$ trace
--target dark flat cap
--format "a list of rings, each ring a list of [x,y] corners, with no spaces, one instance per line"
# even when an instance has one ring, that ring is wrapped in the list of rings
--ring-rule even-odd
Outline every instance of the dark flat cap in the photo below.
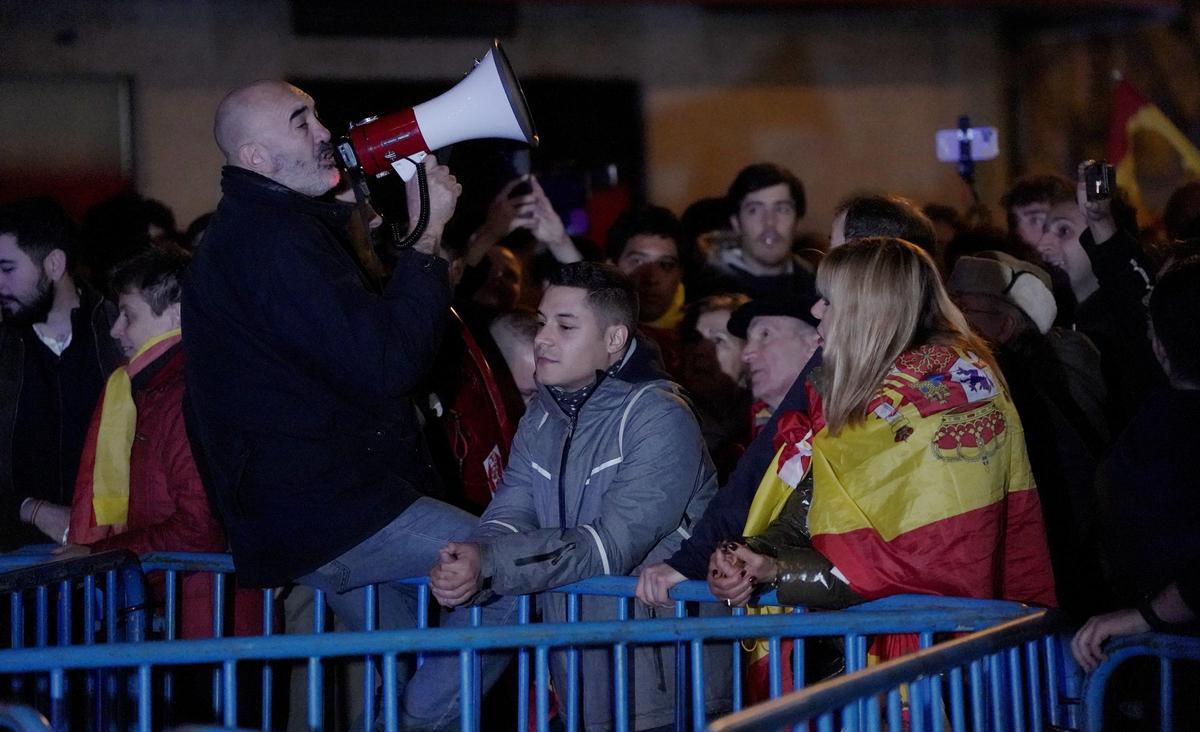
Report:
[[[820,298],[809,294],[802,297],[752,300],[738,308],[731,314],[727,327],[730,334],[745,339],[750,323],[754,318],[762,316],[780,316],[796,318],[816,328],[820,321],[812,315],[811,309]]]

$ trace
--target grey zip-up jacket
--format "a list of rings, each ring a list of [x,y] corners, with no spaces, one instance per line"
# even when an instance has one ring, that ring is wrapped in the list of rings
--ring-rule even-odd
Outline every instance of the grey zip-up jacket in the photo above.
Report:
[[[544,386],[520,422],[502,481],[471,539],[481,544],[482,576],[492,592],[507,595],[535,593],[598,575],[629,575],[672,556],[698,520],[717,488],[716,475],[694,414],[679,387],[656,367],[649,348],[639,348],[636,339],[616,375],[604,378],[571,420]],[[643,729],[669,724],[674,720],[674,646],[638,647],[633,653],[632,728]],[[589,731],[611,727],[611,649],[583,651],[581,666],[581,696],[584,723]],[[730,646],[727,641],[706,651],[707,706],[712,714],[729,707]],[[583,598],[580,617],[584,622],[616,619],[615,598]],[[565,598],[546,594],[538,603],[545,622],[565,622]],[[564,659],[558,653],[552,663],[558,691],[565,690]],[[648,617],[647,609],[636,603],[635,616]],[[709,606],[704,614],[726,611]]]

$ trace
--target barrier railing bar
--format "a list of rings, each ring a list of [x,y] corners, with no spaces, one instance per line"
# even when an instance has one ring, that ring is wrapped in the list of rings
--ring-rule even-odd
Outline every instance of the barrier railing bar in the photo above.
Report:
[[[621,639],[640,644],[686,642],[697,636],[710,640],[790,635],[820,637],[841,635],[849,624],[864,633],[910,633],[931,627],[936,632],[958,632],[997,625],[1021,616],[1017,613],[913,612],[901,617],[890,611],[817,612],[800,617],[789,615],[751,616],[732,624],[727,617],[643,620],[634,628],[619,622],[535,624],[507,627],[502,635],[488,627],[362,632],[238,639],[232,638],[108,644],[90,647],[75,646],[59,649],[16,649],[0,654],[0,673],[44,671],[59,667],[84,668],[128,667],[145,661],[160,664],[219,663],[230,657],[239,661],[318,656],[377,655],[401,646],[410,652],[443,652],[467,647],[482,650],[506,649],[551,643],[557,647],[573,645],[610,645]],[[305,650],[299,655],[288,655],[293,644]]]

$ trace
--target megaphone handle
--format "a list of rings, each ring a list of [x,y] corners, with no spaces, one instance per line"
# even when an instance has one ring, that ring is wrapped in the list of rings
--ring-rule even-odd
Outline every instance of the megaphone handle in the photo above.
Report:
[[[402,239],[395,245],[398,250],[413,246],[425,232],[428,225],[430,213],[430,205],[428,185],[425,167],[423,163],[418,163],[416,167],[416,174],[420,206],[419,215],[409,234]]]

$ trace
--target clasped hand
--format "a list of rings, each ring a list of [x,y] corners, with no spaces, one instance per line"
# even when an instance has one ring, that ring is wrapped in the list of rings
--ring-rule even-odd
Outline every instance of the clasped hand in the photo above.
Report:
[[[481,588],[481,554],[478,544],[450,542],[440,550],[438,561],[430,571],[429,576],[430,589],[437,600],[444,608],[451,608],[461,606],[471,599]]]
[[[710,558],[708,577],[708,584],[711,593],[731,607],[744,607],[754,595],[756,586],[761,583],[773,581],[778,573],[778,566],[773,558],[754,552],[744,544],[730,541],[722,544],[715,550]]]

